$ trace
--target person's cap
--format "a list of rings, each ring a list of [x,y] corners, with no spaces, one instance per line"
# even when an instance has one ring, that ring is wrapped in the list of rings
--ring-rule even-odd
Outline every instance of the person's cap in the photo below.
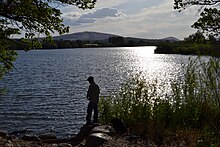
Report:
[[[90,76],[87,80],[88,81],[94,81],[94,77]]]

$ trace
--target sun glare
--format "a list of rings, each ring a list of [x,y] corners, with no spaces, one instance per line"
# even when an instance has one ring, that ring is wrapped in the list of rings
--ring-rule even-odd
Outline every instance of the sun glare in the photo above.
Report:
[[[135,51],[135,52],[138,56],[143,57],[152,56],[154,54],[154,50],[157,48],[154,46],[146,46],[142,47],[136,47],[134,51]]]
[[[133,47],[133,52],[136,59],[136,62],[135,62],[137,69],[138,67],[137,71],[141,71],[143,75],[144,74],[147,74],[148,78],[147,76],[148,80],[150,77],[152,78],[155,78],[154,71],[155,73],[158,68],[161,68],[161,65],[154,60],[155,58],[154,50],[156,49],[156,46],[144,46],[140,47]],[[150,74],[150,73],[154,73],[151,75]]]

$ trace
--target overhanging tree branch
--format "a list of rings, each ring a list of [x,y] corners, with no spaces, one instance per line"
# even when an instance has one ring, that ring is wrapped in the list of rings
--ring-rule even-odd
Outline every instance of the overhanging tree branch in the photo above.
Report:
[[[174,9],[184,9],[190,6],[195,6],[195,5],[199,6],[197,5],[204,6],[220,6],[220,0],[174,0]]]
[[[79,8],[84,9],[90,9],[94,7],[96,0],[2,0],[0,3],[0,65],[4,65],[2,70],[13,67],[12,63],[15,59],[16,54],[13,50],[12,46],[9,46],[12,40],[10,36],[18,34],[22,31],[25,32],[25,36],[23,40],[30,45],[29,48],[35,47],[35,45],[39,45],[39,41],[34,39],[35,35],[41,35],[47,36],[48,40],[51,40],[51,33],[57,32],[60,34],[66,33],[69,31],[69,27],[65,26],[62,22],[61,13],[57,7],[53,7],[51,3],[55,3],[64,5],[73,5]]]
[[[201,16],[192,26],[192,27],[197,29],[209,35],[209,34],[217,36],[220,34],[220,28],[219,30],[220,24],[220,9],[219,11],[220,5],[220,0],[174,0],[174,9],[178,9],[180,11],[187,8],[187,7],[194,6],[201,6],[200,13],[201,11],[200,16]]]

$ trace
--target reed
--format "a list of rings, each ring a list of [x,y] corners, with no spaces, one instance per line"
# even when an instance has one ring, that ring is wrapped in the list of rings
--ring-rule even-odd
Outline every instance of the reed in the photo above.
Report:
[[[190,59],[187,65],[183,65],[184,75],[175,77],[168,83],[171,88],[168,94],[164,85],[165,84],[159,84],[158,80],[148,81],[139,75],[134,76],[121,86],[120,90],[115,94],[111,94],[107,97],[103,95],[100,99],[99,107],[100,111],[100,121],[105,124],[110,124],[112,119],[116,117],[122,120],[130,131],[142,136],[154,138],[164,134],[166,129],[174,131],[187,129],[196,130],[209,130],[209,132],[214,132],[215,136],[219,139],[220,125],[219,127],[220,119],[220,59],[211,57],[205,60],[200,58]],[[204,134],[199,137],[205,136]],[[207,131],[205,131],[208,135]]]

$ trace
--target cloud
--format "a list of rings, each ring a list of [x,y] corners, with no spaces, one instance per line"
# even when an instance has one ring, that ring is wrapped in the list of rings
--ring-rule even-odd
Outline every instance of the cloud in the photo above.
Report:
[[[124,26],[122,28],[121,26],[120,34],[129,34],[133,36],[139,37],[150,38],[161,38],[169,36],[174,36],[179,38],[182,39],[190,34],[195,31],[191,28],[191,26],[195,20],[196,21],[198,16],[196,15],[197,9],[192,7],[185,10],[180,13],[176,10],[173,9],[173,2],[169,0],[165,0],[164,2],[158,5],[149,7],[147,8],[140,9],[139,12],[135,13],[136,14],[127,15],[127,17],[123,22],[119,23],[118,28],[120,24]]]
[[[81,14],[79,13],[75,13],[65,14],[67,15],[63,16],[64,24],[68,25],[69,26],[79,26],[90,23],[94,23],[99,20],[104,19],[108,19],[121,17],[126,15],[116,9],[112,8],[103,8],[101,9],[97,9],[96,11],[88,13]]]
[[[180,13],[173,8],[173,1],[167,0],[149,0],[147,4],[145,0],[139,0],[137,4],[135,1],[124,0],[120,1],[112,0],[114,1],[107,0],[108,2],[106,7],[99,7],[92,10],[84,11],[74,11],[78,13],[69,12],[65,14],[65,24],[71,26],[70,32],[87,31],[95,31],[107,33],[115,34],[123,36],[139,37],[144,38],[163,38],[169,36],[174,36],[180,39],[182,39],[195,32],[196,30],[191,28],[191,26],[198,18],[197,7],[192,7],[188,8]],[[99,1],[102,5],[106,4],[104,0]],[[115,8],[107,8],[108,5]]]
[[[95,7],[103,8],[104,7],[109,7],[107,8],[112,7],[117,7],[119,5],[123,5],[129,3],[130,3],[134,0],[119,0],[121,1],[117,0],[99,0],[96,2],[96,6]]]
[[[117,9],[105,8],[101,9],[99,9],[93,13],[89,13],[82,16],[81,18],[100,18],[113,17],[117,17],[121,15]]]

